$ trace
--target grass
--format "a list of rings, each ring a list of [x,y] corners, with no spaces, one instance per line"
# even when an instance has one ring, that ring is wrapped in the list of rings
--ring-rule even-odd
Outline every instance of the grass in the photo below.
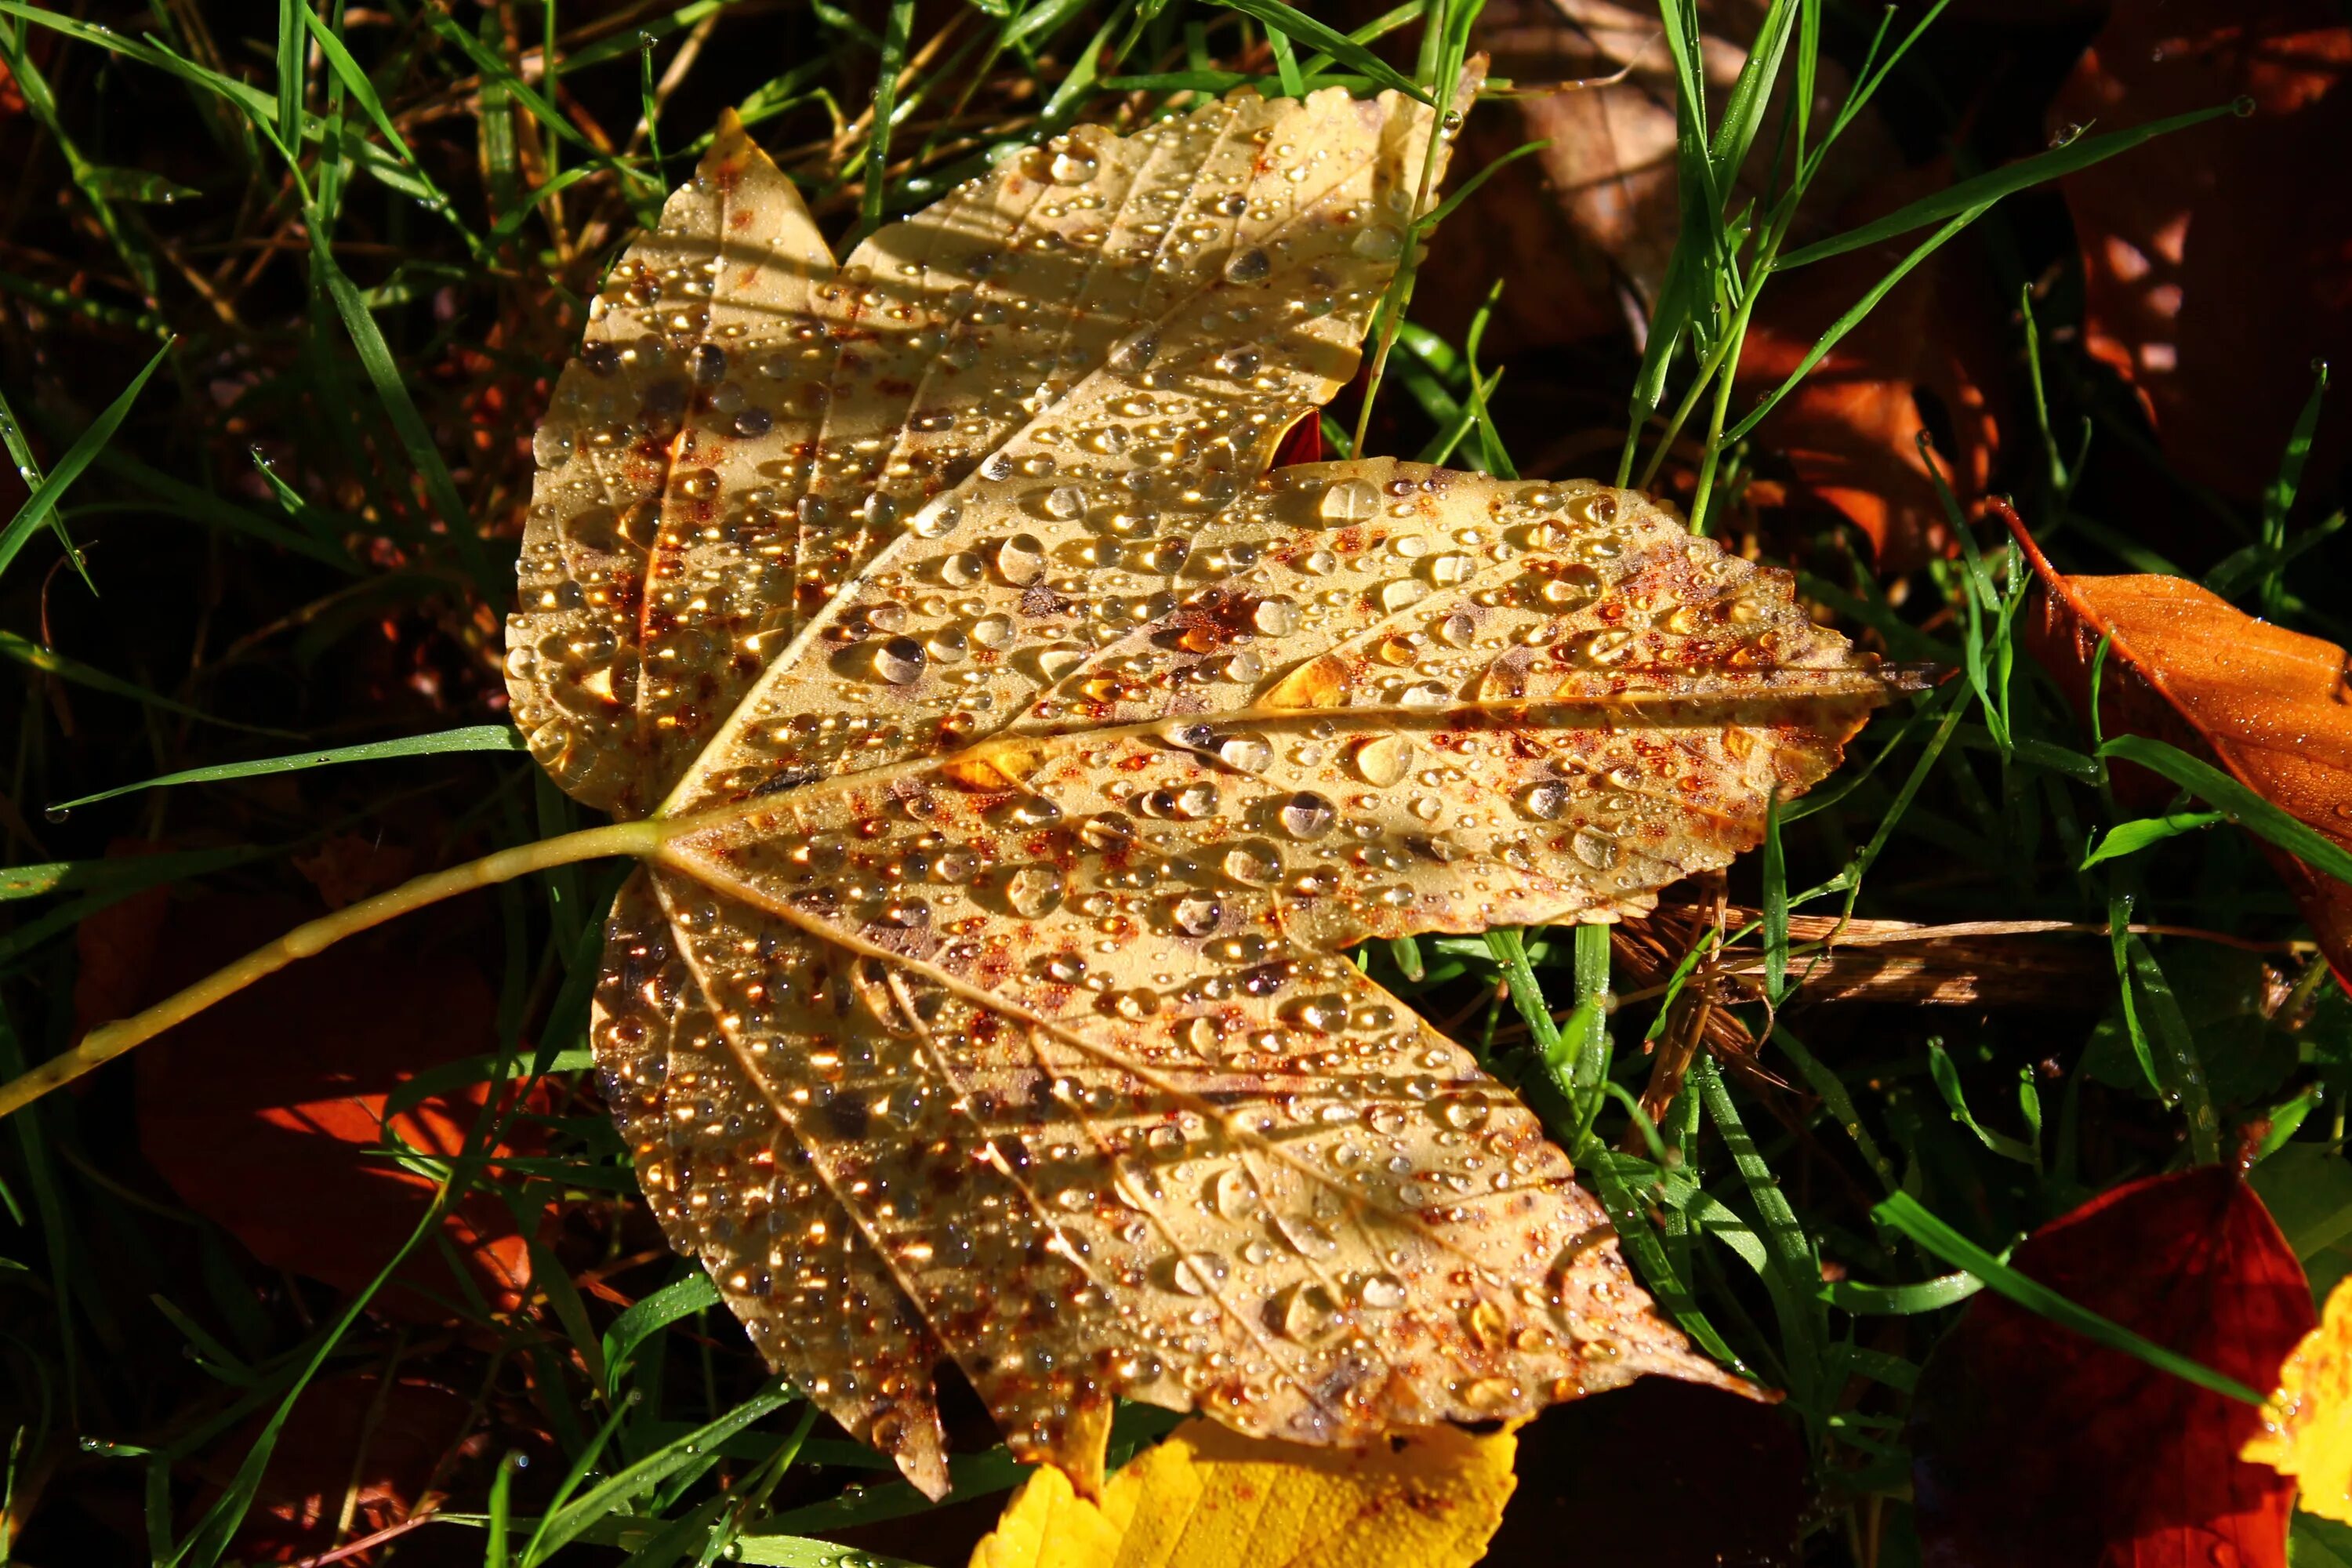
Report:
[[[604,264],[688,167],[719,107],[739,105],[835,235],[864,231],[1079,118],[1139,124],[1246,81],[1267,92],[1395,84],[1444,103],[1477,16],[1472,0],[1403,5],[1346,34],[1274,0],[779,6],[749,0],[618,5],[100,7],[105,19],[0,0],[0,49],[25,108],[0,126],[27,172],[0,251],[0,428],[27,493],[0,539],[0,648],[19,666],[0,891],[0,1073],[58,1054],[75,1037],[77,975],[103,960],[81,924],[168,884],[181,900],[286,889],[289,857],[386,832],[438,863],[587,826],[499,728],[499,654],[537,411]],[[1367,965],[1516,1082],[1600,1192],[1653,1292],[1709,1352],[1785,1390],[1811,1468],[1809,1562],[1901,1563],[1909,1475],[1900,1421],[1926,1352],[2017,1237],[2100,1188],[2236,1145],[2340,1151],[2352,1076],[2352,1022],[2257,853],[2229,820],[2341,873],[2341,853],[2208,768],[2124,736],[2088,744],[2016,642],[2025,570],[2008,542],[1952,516],[1960,557],[1884,579],[1822,514],[1762,500],[1760,421],[1907,275],[1963,232],[1998,230],[2003,253],[2047,244],[2049,181],[2232,108],[2081,135],[1954,182],[1865,225],[1792,247],[1832,148],[1892,90],[1936,80],[1942,0],[1895,24],[1811,0],[1773,0],[1738,82],[1710,100],[1694,9],[1665,0],[1660,30],[1680,89],[1675,159],[1683,228],[1631,381],[1613,477],[1678,493],[1696,528],[1791,560],[1809,595],[1891,657],[1958,673],[1877,721],[1829,785],[1777,811],[1765,850],[1656,923],[1382,943]],[[473,1444],[438,1468],[429,1524],[395,1524],[389,1554],[430,1562],[825,1563],[929,1507],[763,1373],[697,1267],[652,1237],[587,1068],[585,1030],[608,879],[573,866],[473,899],[399,941],[483,955],[499,995],[496,1049],[431,1068],[395,1100],[492,1083],[454,1157],[385,1142],[371,1153],[430,1180],[433,1203],[365,1288],[343,1292],[264,1266],[146,1166],[126,1073],[7,1121],[0,1340],[13,1388],[5,1529],[23,1561],[227,1563],[305,1393],[362,1372],[465,1390]],[[1377,317],[1367,378],[1324,421],[1330,446],[1514,472],[1514,392],[1544,366],[1495,346],[1492,293],[1455,340],[1418,322],[1409,265]],[[2104,473],[2143,451],[2126,401],[2074,345],[2065,294],[2020,282],[2016,351],[2033,395],[2000,481],[2082,566],[2144,566],[2151,548],[2102,505]],[[2072,1008],[2004,999],[1997,940],[1971,949],[1988,1000],[1970,1008],[1811,1002],[1831,952],[1811,917],[2057,922],[2095,982]],[[2343,521],[2296,510],[2325,374],[2254,506],[2219,509],[2210,584],[2265,616],[2341,637],[2325,551]],[[439,1216],[484,1189],[536,1223],[534,1291],[517,1310],[453,1300],[448,1331],[406,1326],[377,1299],[404,1258],[443,1247]],[[1787,382],[1742,406],[1735,380],[1759,304],[1784,273],[1898,238],[1910,250],[1834,321]],[[2233,978],[2269,969],[2286,1004],[2238,1023],[2284,1042],[2259,1072],[2200,1058],[2219,955]],[[2105,784],[2111,755],[2164,773],[2183,794],[2163,816],[2126,821]],[[1019,1468],[964,1421],[954,1502],[1002,1493]],[[1158,1413],[1128,1410],[1117,1452],[1166,1429]],[[1452,201],[1423,226],[1433,247],[1464,238]],[[342,1494],[324,1549],[362,1541]],[[1759,156],[1771,173],[1754,200],[1731,194]]]

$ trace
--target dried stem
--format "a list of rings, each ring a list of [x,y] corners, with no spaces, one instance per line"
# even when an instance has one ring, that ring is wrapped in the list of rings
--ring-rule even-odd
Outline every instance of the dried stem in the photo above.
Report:
[[[457,895],[562,865],[614,856],[650,858],[679,826],[677,821],[645,820],[609,825],[520,846],[425,876],[308,923],[130,1018],[92,1029],[78,1045],[0,1087],[1,1119],[295,961],[403,914]]]

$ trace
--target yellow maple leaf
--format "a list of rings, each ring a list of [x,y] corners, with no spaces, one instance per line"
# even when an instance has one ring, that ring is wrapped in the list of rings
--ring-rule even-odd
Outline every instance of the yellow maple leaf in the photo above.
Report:
[[[971,1568],[1195,1568],[1246,1563],[1256,1568],[1454,1568],[1476,1562],[1496,1531],[1514,1485],[1515,1432],[1475,1436],[1452,1427],[1427,1429],[1360,1449],[1332,1449],[1242,1437],[1213,1421],[1195,1419],[1112,1477],[1098,1505],[1077,1496],[1068,1477],[1056,1468],[1042,1467],[1010,1501],[995,1531],[975,1548]]]
[[[2334,1520],[2352,1523],[2352,1279],[2337,1284],[2326,1301],[2320,1325],[2305,1335],[2281,1365],[2277,1388],[2264,1403],[2263,1429],[2240,1452],[2243,1461],[2267,1465],[2299,1482],[2301,1510]]]

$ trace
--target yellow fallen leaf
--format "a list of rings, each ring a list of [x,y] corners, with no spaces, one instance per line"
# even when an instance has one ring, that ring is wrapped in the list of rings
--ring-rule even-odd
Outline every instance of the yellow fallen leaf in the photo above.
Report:
[[[1098,1505],[1077,1496],[1066,1474],[1042,1466],[1009,1503],[995,1531],[975,1548],[971,1568],[1219,1568],[1241,1563],[1262,1568],[1457,1568],[1480,1559],[1514,1487],[1515,1433],[1475,1436],[1453,1427],[1430,1428],[1360,1449],[1333,1449],[1243,1437],[1213,1421],[1195,1419],[1112,1477]]]
[[[2320,1325],[2305,1335],[2280,1367],[2278,1388],[2264,1404],[2263,1431],[2245,1445],[2240,1456],[2245,1462],[2264,1464],[2298,1481],[2302,1510],[2352,1523],[2352,1279],[2337,1284],[2326,1301]]]

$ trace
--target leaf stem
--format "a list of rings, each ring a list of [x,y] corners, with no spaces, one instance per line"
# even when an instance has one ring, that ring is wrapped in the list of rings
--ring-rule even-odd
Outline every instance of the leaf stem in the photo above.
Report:
[[[136,1015],[94,1028],[73,1048],[50,1058],[0,1087],[1,1119],[297,960],[404,914],[462,893],[567,864],[614,856],[648,858],[678,829],[677,822],[651,819],[614,824],[523,845],[412,879],[402,886],[299,926],[274,942]]]

